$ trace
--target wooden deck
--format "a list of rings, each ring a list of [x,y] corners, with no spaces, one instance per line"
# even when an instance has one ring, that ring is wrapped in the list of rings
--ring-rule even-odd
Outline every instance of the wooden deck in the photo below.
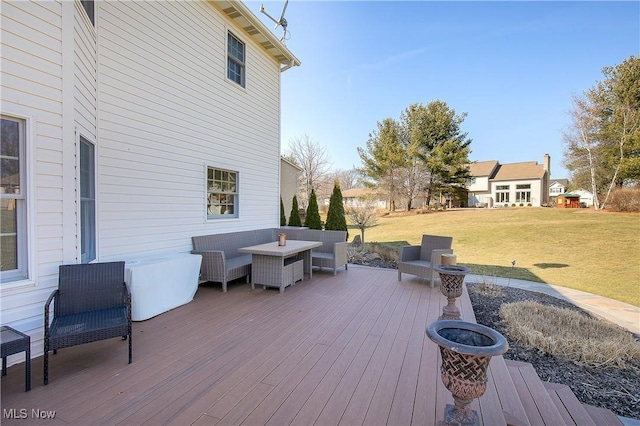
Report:
[[[272,425],[434,424],[442,420],[445,406],[454,402],[439,378],[439,349],[425,334],[426,326],[437,319],[446,300],[438,288],[431,289],[426,282],[408,276],[398,283],[396,271],[350,266],[348,271],[341,270],[335,277],[327,270],[314,273],[314,280],[305,280],[279,294],[277,289],[250,289],[250,285],[242,282],[231,283],[228,293],[222,293],[218,284],[202,284],[193,302],[146,321],[133,323],[133,364],[127,364],[127,343],[116,339],[60,350],[50,357],[50,383],[42,386],[42,356],[32,361],[32,390],[25,394],[23,363],[12,367],[2,381],[2,424],[81,424]],[[487,393],[472,405],[485,425],[530,424],[503,357],[494,357],[491,362]],[[475,321],[466,290],[459,303],[465,320]],[[56,413],[53,419],[41,420],[33,412]],[[18,417],[26,412],[26,419],[9,418]]]

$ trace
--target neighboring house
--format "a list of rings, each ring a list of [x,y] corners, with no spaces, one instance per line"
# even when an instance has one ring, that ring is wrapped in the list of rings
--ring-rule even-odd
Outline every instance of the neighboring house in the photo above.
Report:
[[[386,208],[387,204],[385,200],[381,199],[382,197],[371,189],[367,188],[354,188],[342,191],[343,203],[345,207],[363,207],[370,203],[377,208]]]
[[[124,260],[191,251],[191,236],[278,226],[279,222],[281,72],[301,63],[244,4],[230,1],[128,2],[78,0],[38,2],[2,1],[1,60],[2,165],[0,188],[2,228],[2,266],[0,276],[1,322],[32,335],[32,356],[42,355],[43,309],[47,297],[57,286],[58,265],[97,261]]]
[[[298,166],[284,158],[281,158],[280,183],[280,195],[283,202],[284,209],[287,220],[288,221],[292,206],[293,196],[298,193],[299,179],[302,172],[302,169]]]
[[[468,206],[473,207],[491,207],[519,205],[528,206],[548,206],[549,197],[550,156],[545,153],[542,165],[534,161],[501,165],[498,161],[490,161],[478,162],[470,164],[470,170],[472,178],[467,188],[468,194]]]
[[[580,198],[579,199],[582,206],[583,203],[585,207],[590,207],[594,205],[594,203],[593,199],[594,199],[593,195],[590,191],[584,190],[576,190],[571,192],[574,194],[578,194]]]
[[[568,179],[556,179],[552,180],[549,186],[549,197],[556,197],[560,194],[565,193],[568,187],[569,183]]]

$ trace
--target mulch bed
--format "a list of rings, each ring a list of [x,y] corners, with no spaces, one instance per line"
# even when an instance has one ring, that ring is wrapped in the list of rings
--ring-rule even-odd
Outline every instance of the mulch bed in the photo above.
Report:
[[[476,322],[492,328],[503,334],[509,342],[509,349],[504,355],[505,359],[531,363],[541,380],[568,385],[580,402],[609,409],[618,415],[640,420],[640,361],[636,360],[628,361],[626,369],[611,367],[595,367],[579,365],[564,357],[543,353],[536,349],[529,349],[519,344],[507,333],[498,313],[502,303],[530,300],[543,304],[575,310],[591,317],[587,312],[566,301],[545,294],[507,287],[501,287],[503,296],[497,296],[490,292],[483,292],[479,284],[468,284],[467,287],[476,318]]]

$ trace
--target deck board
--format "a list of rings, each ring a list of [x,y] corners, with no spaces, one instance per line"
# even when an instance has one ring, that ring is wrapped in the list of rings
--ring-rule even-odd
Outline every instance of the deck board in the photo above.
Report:
[[[401,282],[397,282],[397,271],[351,266],[334,276],[330,270],[316,271],[312,280],[306,279],[280,293],[275,289],[250,289],[250,285],[240,281],[230,283],[228,293],[221,293],[219,284],[202,284],[191,303],[133,325],[133,364],[127,364],[127,342],[115,339],[63,349],[50,357],[50,385],[42,386],[42,357],[32,359],[32,391],[24,393],[24,364],[13,365],[2,381],[1,403],[3,408],[52,410],[56,412],[55,420],[1,418],[3,425],[22,424],[173,424],[177,425],[202,424],[345,424],[409,424],[432,425],[443,419],[445,405],[453,403],[452,397],[440,380],[440,350],[425,334],[426,325],[437,320],[446,301],[438,287],[430,288],[427,281],[406,275]],[[492,362],[489,389],[485,396],[472,404],[486,424],[503,423],[500,390],[498,376],[508,374],[504,362]],[[475,321],[466,290],[458,302],[465,320]]]

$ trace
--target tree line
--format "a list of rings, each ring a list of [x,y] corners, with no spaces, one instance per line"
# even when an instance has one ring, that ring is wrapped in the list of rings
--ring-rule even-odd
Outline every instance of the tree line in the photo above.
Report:
[[[407,211],[411,209],[417,196],[422,195],[427,206],[434,195],[440,191],[459,193],[466,185],[471,176],[468,169],[471,139],[459,129],[467,114],[465,113],[459,115],[443,101],[436,100],[426,104],[412,104],[402,112],[399,119],[387,118],[377,123],[377,129],[370,134],[365,148],[358,147],[358,152],[363,164],[359,170],[366,186],[384,191],[389,209],[395,210],[398,198],[404,201]]]
[[[325,147],[307,135],[292,139],[286,158],[301,167],[302,171],[298,198],[301,208],[307,209],[312,191],[322,200],[327,199],[336,181],[343,190],[364,186],[384,195],[388,208],[393,211],[399,204],[410,211],[419,195],[427,206],[436,195],[444,192],[460,197],[471,176],[468,169],[471,139],[460,129],[467,113],[458,114],[443,101],[437,100],[425,104],[412,104],[402,111],[399,118],[384,118],[368,136],[365,147],[356,147],[362,164],[350,170],[330,171],[331,163]],[[588,189],[593,193],[595,209],[604,208],[610,201],[614,188],[637,187],[640,182],[640,56],[631,56],[620,64],[602,68],[604,78],[582,94],[573,97],[573,109],[569,112],[571,123],[563,132],[564,149],[564,164],[570,173],[571,187]]]

